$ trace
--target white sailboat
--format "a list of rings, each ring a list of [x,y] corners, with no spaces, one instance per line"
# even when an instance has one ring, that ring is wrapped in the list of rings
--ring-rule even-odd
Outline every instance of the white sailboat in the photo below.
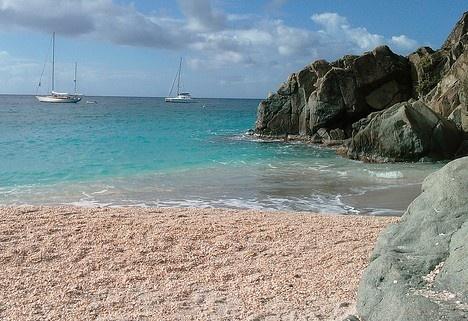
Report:
[[[174,78],[169,95],[169,97],[166,97],[165,100],[166,102],[175,103],[190,103],[197,102],[191,97],[190,93],[186,92],[180,92],[180,82],[181,74],[182,62],[182,58],[180,58],[179,68],[175,78]],[[177,80],[177,94],[176,96],[172,96],[172,94],[176,80]]]
[[[77,63],[75,63],[74,84],[74,94],[56,92],[55,89],[55,31],[52,36],[52,65],[51,94],[44,96],[35,96],[40,102],[51,103],[77,103],[82,99],[80,95],[77,94],[76,89],[76,81],[77,67]],[[41,80],[40,80],[38,88],[41,86],[42,76],[41,74]]]

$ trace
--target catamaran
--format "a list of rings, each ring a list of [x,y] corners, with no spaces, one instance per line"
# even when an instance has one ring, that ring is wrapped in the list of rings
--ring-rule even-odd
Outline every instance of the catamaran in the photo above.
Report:
[[[77,63],[75,63],[74,82],[74,94],[62,93],[55,91],[55,31],[52,36],[52,72],[51,79],[51,94],[44,96],[35,96],[40,102],[53,103],[77,103],[82,99],[80,95],[77,94],[76,87],[77,82],[76,78],[77,72]],[[42,75],[38,85],[38,90],[41,85]]]
[[[173,81],[169,95],[169,97],[166,97],[165,100],[166,102],[175,103],[190,103],[197,102],[191,97],[190,93],[186,92],[180,92],[180,82],[181,74],[182,62],[182,58],[180,58],[179,67],[178,71],[176,74],[176,76]],[[173,98],[172,95],[173,91],[176,80],[177,80],[177,95]]]

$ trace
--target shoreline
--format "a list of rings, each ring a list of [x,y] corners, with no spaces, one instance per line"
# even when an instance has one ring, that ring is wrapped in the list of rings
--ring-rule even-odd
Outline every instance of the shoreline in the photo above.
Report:
[[[148,183],[140,188],[127,189],[123,188],[127,182],[121,181],[107,185],[98,180],[93,182],[77,182],[73,184],[66,182],[42,186],[35,186],[36,190],[16,191],[17,195],[11,197],[8,190],[0,191],[0,208],[38,206],[56,207],[71,206],[90,208],[108,207],[113,208],[189,208],[210,209],[224,209],[281,212],[312,212],[325,215],[329,214],[334,215],[401,216],[409,205],[421,192],[421,182],[412,178],[405,178],[410,182],[399,182],[399,175],[404,176],[401,168],[387,169],[368,169],[371,174],[366,174],[375,181],[369,181],[354,190],[341,191],[335,190],[327,196],[327,189],[321,190],[314,194],[295,197],[290,190],[286,189],[282,192],[279,185],[276,195],[266,192],[258,198],[245,198],[246,193],[227,198],[227,194],[195,196],[191,195],[185,199],[176,194],[167,194],[155,200],[154,195],[144,196],[148,191]],[[305,186],[293,191],[304,194],[307,192]],[[196,186],[182,190],[179,194],[194,190]],[[176,190],[177,186],[168,186],[165,191]],[[351,169],[343,169],[346,176]],[[339,170],[337,176],[341,175]]]
[[[359,194],[345,195],[341,197],[341,201],[348,206],[360,209],[360,212],[355,215],[376,216],[394,216],[401,217],[409,206],[421,193],[421,187],[422,183],[414,183],[410,184],[397,186],[390,186],[379,189],[368,190]]]
[[[401,217],[409,205],[421,192],[421,183],[413,183],[409,184],[405,184],[365,190],[351,194],[337,195],[337,199],[343,207],[346,212],[316,211],[314,213],[322,215],[338,215],[377,216],[390,216]],[[209,205],[208,200],[205,206],[190,205],[190,202],[171,205],[171,201],[161,201],[161,204],[146,204],[143,200],[139,203],[117,203],[95,200],[78,200],[76,201],[38,204],[33,202],[31,203],[0,204],[0,210],[4,208],[21,207],[67,207],[90,208],[121,208],[130,209],[134,208],[153,209],[157,209],[161,208],[168,209],[176,208],[195,209],[200,209],[252,211],[278,212],[293,213],[311,213],[311,210],[284,209],[279,208],[239,207],[222,204],[222,200],[219,201],[220,205]],[[91,194],[95,195],[102,194],[102,190]]]
[[[2,268],[0,294],[0,318],[7,320],[31,320],[43,318],[80,320],[99,319],[169,320],[182,319],[205,320],[240,319],[244,320],[290,318],[318,320],[332,320],[352,308],[359,280],[378,235],[384,227],[399,219],[392,217],[341,215],[325,215],[302,212],[291,212],[223,209],[167,208],[89,208],[68,206],[52,207],[19,206],[0,208],[0,260]]]

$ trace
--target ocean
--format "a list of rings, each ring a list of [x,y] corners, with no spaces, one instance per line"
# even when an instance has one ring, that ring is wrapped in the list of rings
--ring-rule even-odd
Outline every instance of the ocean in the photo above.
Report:
[[[398,215],[418,193],[419,185],[426,176],[444,165],[439,163],[369,164],[338,157],[332,149],[298,142],[284,142],[258,139],[245,133],[254,126],[258,100],[238,99],[199,99],[193,104],[168,104],[161,98],[112,97],[86,97],[78,104],[46,104],[37,102],[33,96],[19,96],[1,95],[0,103],[0,206],[28,204],[99,206],[126,206],[217,207],[320,212],[320,213]],[[86,104],[85,100],[96,100],[98,104]]]

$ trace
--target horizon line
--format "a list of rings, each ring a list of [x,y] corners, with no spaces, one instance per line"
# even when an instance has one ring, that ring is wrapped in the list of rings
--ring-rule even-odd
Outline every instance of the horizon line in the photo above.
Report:
[[[164,96],[135,96],[131,95],[127,96],[123,95],[88,95],[80,94],[81,96],[86,97],[104,97],[125,98],[163,98],[161,99],[167,98]],[[234,97],[192,97],[195,99],[234,99],[255,100],[263,100],[267,98],[254,98]],[[29,94],[7,93],[0,93],[0,96],[29,96],[33,97],[37,96],[41,96],[42,95],[36,94]]]

